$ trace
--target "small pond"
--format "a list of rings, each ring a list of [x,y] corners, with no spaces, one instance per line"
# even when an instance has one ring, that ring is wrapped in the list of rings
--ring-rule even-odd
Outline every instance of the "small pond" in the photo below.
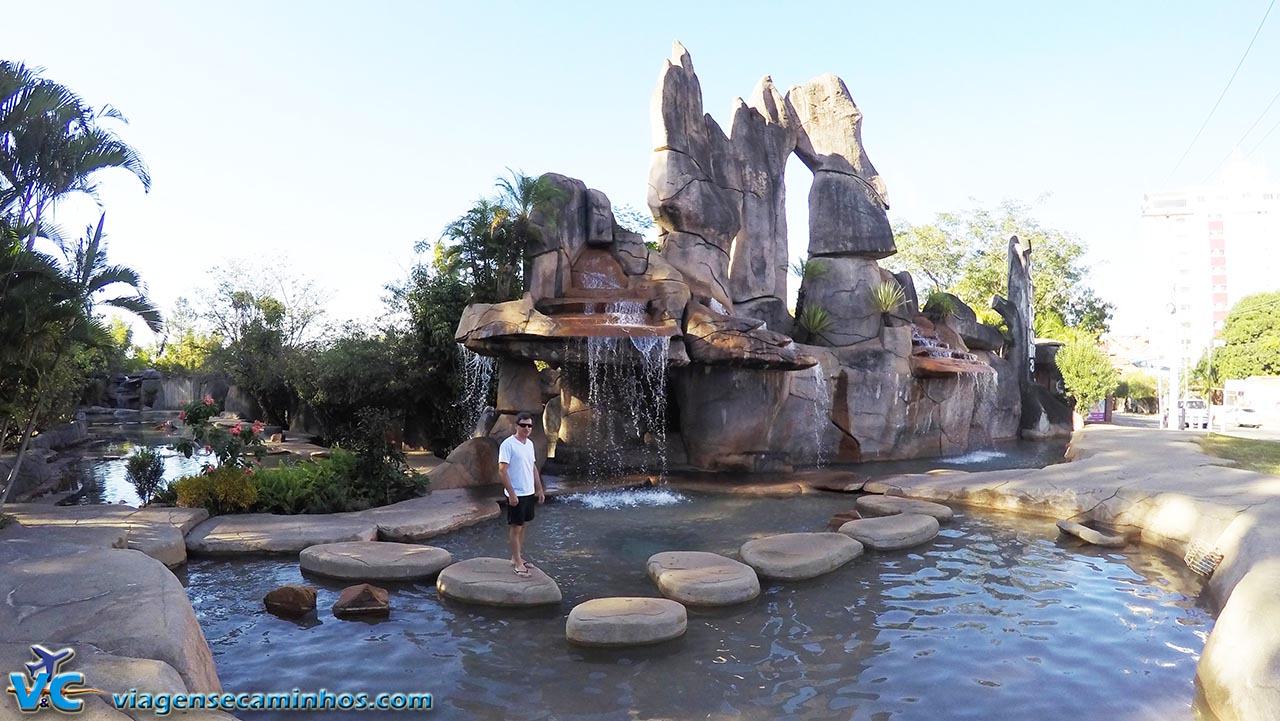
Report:
[[[164,478],[168,483],[185,476],[199,474],[204,465],[210,462],[211,455],[200,451],[187,458],[170,447],[180,438],[170,431],[156,430],[149,424],[130,424],[126,425],[90,426],[94,438],[82,452],[83,456],[69,468],[69,482],[73,493],[61,502],[80,504],[124,504],[138,506],[142,503],[128,478],[126,470],[128,458],[143,447],[154,447],[161,453],[165,469]]]
[[[822,493],[783,499],[680,493],[656,489],[598,498],[566,497],[541,507],[529,539],[529,558],[557,580],[566,596],[559,608],[504,611],[441,601],[431,583],[389,584],[393,613],[382,622],[340,622],[328,610],[345,584],[302,575],[293,559],[194,559],[185,570],[188,591],[228,691],[423,691],[435,693],[434,717],[446,719],[824,719],[882,721],[1015,718],[1042,721],[1104,719],[1180,721],[1193,719],[1195,665],[1214,618],[1200,601],[1201,583],[1177,558],[1151,548],[1097,549],[1058,536],[1053,521],[961,509],[933,542],[904,552],[871,552],[825,577],[799,583],[765,583],[759,599],[733,608],[690,611],[686,636],[655,647],[611,651],[578,649],[564,641],[564,620],[573,605],[595,597],[657,594],[643,569],[650,554],[665,550],[704,550],[733,555],[742,542],[758,535],[822,529],[830,515],[852,506],[852,496]],[[319,614],[296,624],[264,613],[261,599],[270,589],[293,582],[319,587]],[[505,526],[496,520],[433,540],[460,559],[482,555],[506,557]],[[253,718],[312,718],[325,714],[260,711]]]

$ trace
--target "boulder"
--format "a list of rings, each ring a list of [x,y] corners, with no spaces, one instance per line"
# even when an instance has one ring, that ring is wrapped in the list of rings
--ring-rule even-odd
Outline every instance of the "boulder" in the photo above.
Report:
[[[811,344],[827,346],[849,346],[880,337],[883,322],[882,315],[874,297],[874,290],[881,281],[880,269],[874,260],[852,257],[821,257],[810,259],[811,268],[802,281],[805,307],[816,307],[825,310],[830,320],[829,328],[808,340]]]
[[[938,521],[933,516],[903,513],[890,516],[849,521],[840,527],[839,532],[849,536],[869,548],[876,550],[893,550],[911,547],[927,542],[936,536],[939,529]]]
[[[542,389],[537,368],[532,361],[518,358],[501,358],[499,362],[497,400],[497,409],[498,413],[539,412],[542,406]]]
[[[846,523],[853,520],[861,519],[862,517],[858,510],[856,508],[835,513],[828,522],[827,527],[829,531],[837,532]]]
[[[142,524],[131,527],[128,532],[127,547],[138,550],[163,563],[170,569],[180,567],[186,563],[187,555],[184,535],[180,528],[172,525],[158,524]]]
[[[275,589],[266,594],[263,601],[267,611],[275,615],[287,618],[298,618],[316,610],[317,590],[309,586],[297,585],[287,585]]]
[[[616,224],[609,199],[603,192],[593,189],[588,189],[588,208],[586,244],[600,246],[609,246],[614,242],[613,229]]]
[[[352,586],[343,589],[338,600],[332,605],[332,613],[339,618],[348,618],[366,616],[389,615],[390,608],[388,591],[380,587],[365,583]]]
[[[771,428],[788,395],[789,380],[785,371],[761,371],[700,365],[675,369],[672,379],[677,399],[684,444],[691,466],[712,470],[755,470],[758,455],[772,453],[768,440]]]
[[[739,159],[742,175],[742,224],[735,238],[730,280],[735,309],[740,304],[768,299],[774,302],[767,305],[775,316],[779,304],[784,315],[786,310],[788,261],[784,173],[787,162],[797,142],[798,121],[792,116],[783,96],[767,75],[757,83],[749,102],[737,101],[730,129],[730,140]],[[770,324],[774,330],[785,332],[786,328],[775,322]],[[760,315],[748,313],[754,317],[771,320]]]
[[[696,301],[690,301],[686,315],[684,338],[687,351],[693,361],[708,365],[726,365],[747,368],[797,370],[814,366],[815,359],[799,354],[791,338],[765,329],[762,321],[742,316],[717,313]]]
[[[810,229],[809,252],[812,257],[837,256],[856,256],[872,259],[884,258],[896,253],[892,229],[883,206],[874,189],[860,177],[839,172],[821,171],[815,173],[809,196],[809,221]]]
[[[509,559],[479,557],[458,562],[441,571],[437,580],[437,591],[442,596],[453,600],[482,605],[519,607],[558,604],[562,598],[561,592],[556,582],[541,570],[530,567],[528,577],[517,576]]]
[[[1105,547],[1123,547],[1129,544],[1125,535],[1117,534],[1107,534],[1074,521],[1064,519],[1057,521],[1057,526],[1062,532],[1080,539],[1090,544]]]
[[[6,540],[4,557],[0,559],[0,596],[6,600],[0,607],[0,642],[29,643],[35,640],[72,645],[91,644],[106,652],[122,656],[163,661],[175,669],[191,692],[212,693],[221,691],[212,656],[181,583],[163,564],[135,550],[99,549],[23,539]]]
[[[656,554],[648,559],[646,569],[662,595],[686,605],[703,606],[733,605],[755,599],[760,593],[759,581],[754,569],[744,564],[714,553],[692,551],[671,551]]]
[[[446,459],[447,464],[458,466],[471,480],[466,486],[501,484],[498,466],[499,439],[486,436],[467,440],[455,448]],[[433,479],[433,488],[460,487],[455,485],[443,486],[434,486],[435,468],[427,475]],[[498,431],[496,422],[493,431]]]
[[[788,533],[751,540],[742,545],[739,554],[743,561],[754,569],[760,577],[783,580],[801,580],[815,577],[832,571],[862,554],[863,550],[862,544],[850,537],[839,533]]]
[[[334,578],[349,580],[383,580],[408,581],[434,577],[452,562],[452,556],[447,550],[431,546],[388,542],[371,541],[324,544],[310,547],[302,551],[299,558],[300,567],[304,571]]]
[[[856,500],[856,508],[866,517],[881,517],[902,514],[917,514],[931,516],[940,523],[950,521],[955,513],[950,507],[941,504],[928,501],[897,496],[871,495],[865,495]]]
[[[831,171],[856,176],[864,180],[874,191],[884,207],[888,208],[886,187],[866,153],[861,139],[862,113],[854,102],[844,81],[835,75],[828,73],[791,88],[785,97],[790,113],[802,124],[797,138],[796,153],[812,172]]]
[[[683,636],[687,627],[687,612],[682,604],[667,599],[630,597],[592,599],[574,607],[569,614],[566,624],[566,638],[577,645],[600,647],[622,647],[658,643]]]
[[[558,329],[554,320],[536,310],[531,299],[527,296],[518,300],[495,304],[471,304],[465,309],[455,333],[455,340],[462,343],[487,340],[509,336],[536,336],[547,337],[556,336]]]

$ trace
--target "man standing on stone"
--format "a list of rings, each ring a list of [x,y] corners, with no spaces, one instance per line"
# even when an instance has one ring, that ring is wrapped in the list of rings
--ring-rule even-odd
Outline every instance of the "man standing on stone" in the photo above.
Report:
[[[532,415],[526,411],[517,414],[515,433],[502,442],[499,452],[499,469],[508,501],[507,516],[512,563],[515,574],[522,577],[529,577],[528,565],[523,558],[522,553],[525,537],[525,524],[533,520],[535,515],[535,505],[545,502],[544,488],[537,465],[534,444],[530,438],[533,426]]]

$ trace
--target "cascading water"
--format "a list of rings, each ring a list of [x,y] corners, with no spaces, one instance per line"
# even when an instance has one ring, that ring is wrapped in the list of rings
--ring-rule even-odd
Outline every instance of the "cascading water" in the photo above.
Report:
[[[824,433],[829,423],[831,396],[828,379],[820,363],[812,367],[814,375],[814,394],[812,400],[814,406],[811,425],[814,438],[815,456],[815,465],[819,468],[824,467],[826,462],[823,440]]]
[[[638,325],[645,324],[648,319],[646,310],[647,304],[641,301],[615,301],[606,305],[605,312],[611,315],[610,324],[617,325]]]
[[[463,394],[459,401],[462,430],[464,437],[470,437],[489,401],[495,377],[496,359],[492,357],[479,355],[459,343],[458,350],[463,382]]]
[[[592,337],[585,339],[588,404],[592,411],[592,423],[586,471],[594,480],[612,477],[638,466],[639,471],[663,475],[666,471],[665,445],[667,361],[670,339],[665,337]]]

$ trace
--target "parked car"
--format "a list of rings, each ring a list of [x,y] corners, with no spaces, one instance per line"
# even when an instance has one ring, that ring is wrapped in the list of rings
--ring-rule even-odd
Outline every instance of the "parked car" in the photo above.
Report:
[[[1205,400],[1197,398],[1187,398],[1178,402],[1182,418],[1182,428],[1208,428],[1209,418],[1209,409]]]
[[[1262,424],[1262,419],[1260,414],[1254,409],[1247,407],[1238,407],[1234,406],[1228,408],[1225,413],[1225,420],[1227,425],[1238,427],[1259,428]]]

